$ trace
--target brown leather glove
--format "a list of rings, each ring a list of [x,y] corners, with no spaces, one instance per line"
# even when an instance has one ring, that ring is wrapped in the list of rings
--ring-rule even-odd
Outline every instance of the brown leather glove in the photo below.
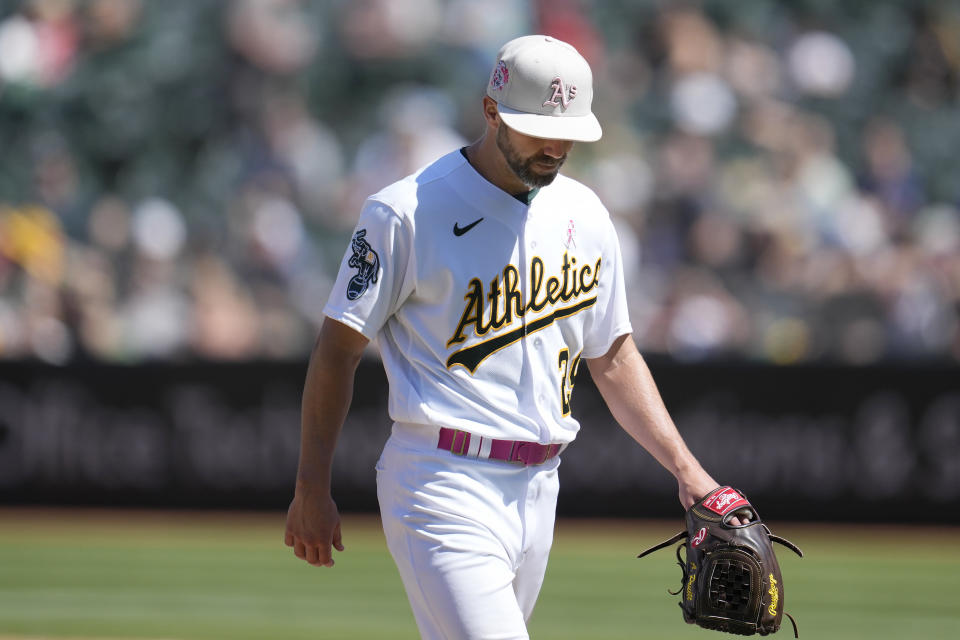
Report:
[[[716,489],[691,507],[685,516],[686,530],[640,554],[641,557],[679,541],[686,539],[677,549],[677,558],[683,572],[681,588],[674,594],[681,596],[680,604],[685,622],[720,631],[743,635],[775,633],[780,628],[785,600],[783,578],[771,542],[779,542],[802,557],[802,551],[792,543],[778,536],[773,535],[741,492],[727,485]],[[737,526],[728,523],[734,516],[744,523]],[[793,625],[796,638],[798,634],[794,618],[787,614]],[[680,558],[680,548],[685,548],[686,562]]]

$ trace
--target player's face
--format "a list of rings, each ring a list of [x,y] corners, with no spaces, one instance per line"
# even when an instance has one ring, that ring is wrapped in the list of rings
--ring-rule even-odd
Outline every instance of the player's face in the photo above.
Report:
[[[573,145],[572,141],[542,139],[524,135],[512,130],[501,122],[497,131],[496,142],[508,165],[525,186],[531,189],[549,185],[554,180]]]

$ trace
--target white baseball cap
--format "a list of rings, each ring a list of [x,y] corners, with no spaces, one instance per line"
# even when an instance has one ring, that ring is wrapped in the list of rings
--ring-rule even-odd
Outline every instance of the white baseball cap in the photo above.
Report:
[[[591,109],[593,95],[592,72],[587,62],[572,45],[552,37],[543,35],[528,35],[509,41],[500,50],[487,87],[487,95],[497,101],[499,114],[506,125],[523,134],[538,138],[592,142],[600,139],[603,130]]]

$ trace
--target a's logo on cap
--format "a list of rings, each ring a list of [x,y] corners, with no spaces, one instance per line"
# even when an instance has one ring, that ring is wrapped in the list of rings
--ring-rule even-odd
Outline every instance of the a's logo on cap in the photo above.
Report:
[[[490,85],[496,90],[502,89],[509,81],[509,71],[504,61],[500,59],[491,77]]]
[[[550,86],[552,93],[550,98],[544,102],[542,106],[550,106],[554,107],[562,105],[563,110],[567,108],[569,104],[576,96],[577,91],[576,86],[572,84],[567,89],[560,77],[556,77],[552,82]]]

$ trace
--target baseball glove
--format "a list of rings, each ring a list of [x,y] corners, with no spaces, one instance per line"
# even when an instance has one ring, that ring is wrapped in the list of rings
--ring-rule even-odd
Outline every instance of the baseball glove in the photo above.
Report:
[[[780,568],[770,541],[781,543],[802,557],[802,551],[794,544],[778,536],[773,535],[741,492],[725,485],[716,489],[691,507],[685,516],[686,530],[641,553],[641,557],[685,539],[685,543],[678,546],[676,554],[683,573],[680,590],[669,593],[681,596],[680,604],[685,622],[707,628],[740,635],[771,634],[779,629],[784,611],[784,586]],[[737,526],[728,523],[735,516],[745,523]],[[795,620],[787,614],[793,625],[795,637],[799,637]],[[685,548],[686,563],[680,557],[680,548]]]

